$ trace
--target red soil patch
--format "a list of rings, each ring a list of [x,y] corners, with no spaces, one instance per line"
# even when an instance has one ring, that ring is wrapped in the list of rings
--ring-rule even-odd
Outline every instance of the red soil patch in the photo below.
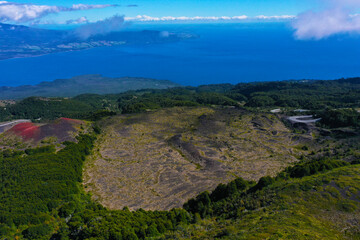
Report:
[[[68,118],[62,118],[64,117],[60,118],[60,120],[67,121],[73,123],[81,124],[83,122],[81,120],[77,120]]]
[[[61,118],[51,123],[44,125],[40,126],[36,126],[35,124],[29,122],[23,123],[18,124],[9,130],[9,133],[16,134],[14,135],[20,136],[25,140],[31,140],[35,142],[38,142],[45,138],[50,137],[55,137],[59,140],[57,142],[72,141],[75,139],[72,133],[77,131],[75,126],[84,123],[80,120],[71,119],[67,118]]]
[[[39,132],[39,127],[38,127],[32,123],[28,122],[24,123],[21,123],[14,126],[10,131],[11,131],[17,135],[22,137],[23,139],[28,140],[36,137],[36,136]]]

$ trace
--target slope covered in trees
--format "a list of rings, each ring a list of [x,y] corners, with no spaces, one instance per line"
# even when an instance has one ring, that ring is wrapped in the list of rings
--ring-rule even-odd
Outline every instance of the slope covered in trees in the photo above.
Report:
[[[111,212],[105,209],[100,205],[93,202],[83,192],[81,187],[83,163],[86,155],[91,153],[95,134],[78,136],[77,143],[65,142],[65,148],[55,153],[55,147],[47,147],[39,149],[29,149],[25,151],[8,152],[0,155],[0,163],[2,168],[0,186],[0,239],[88,239],[92,237],[96,239],[136,239],[159,235],[167,230],[172,229],[181,222],[187,223],[190,216],[185,210],[175,210],[167,212],[146,212],[142,210],[131,212],[127,210]]]
[[[304,150],[304,155],[299,157],[299,162],[287,168],[274,177],[264,176],[257,182],[249,181],[239,178],[227,184],[221,184],[212,192],[205,192],[190,200],[184,205],[184,209],[175,209],[167,211],[121,210],[109,210],[92,200],[84,191],[82,182],[83,166],[87,156],[96,152],[93,148],[95,139],[102,130],[98,127],[94,127],[94,133],[79,136],[75,142],[65,142],[60,150],[52,146],[34,149],[0,151],[0,239],[144,239],[148,238],[161,239],[213,239],[217,238],[234,239],[355,239],[360,238],[359,224],[360,220],[360,152],[358,131],[353,129],[353,135],[344,137],[322,136],[322,129],[312,135],[315,140],[312,146],[299,145],[298,148]],[[144,90],[108,95],[82,95],[69,99],[27,98],[15,104],[0,108],[1,120],[17,118],[46,119],[66,117],[98,120],[105,116],[120,113],[131,113],[180,106],[222,105],[239,107],[243,105],[252,112],[267,111],[272,107],[309,108],[323,118],[318,128],[359,127],[359,116],[355,108],[359,108],[359,79],[331,81],[305,81],[224,85],[178,88],[166,90]],[[254,118],[254,126],[259,131],[263,131]]]
[[[360,78],[354,78],[352,79],[343,79],[331,81],[291,81],[256,83],[241,83],[234,86],[229,84],[209,85],[194,87],[179,87],[161,90],[145,90],[129,91],[124,93],[103,95],[91,94],[83,94],[70,99],[56,98],[49,98],[31,97],[18,102],[5,108],[0,108],[0,121],[23,118],[36,119],[40,118],[47,119],[52,119],[63,117],[87,119],[92,118],[93,114],[99,111],[111,111],[119,113],[129,113],[142,112],[167,107],[210,105],[235,106],[244,106],[250,108],[273,108],[277,107],[293,109],[297,108],[301,108],[318,111],[318,110],[344,108],[360,108]]]
[[[319,109],[327,107],[337,108],[344,107],[358,107],[360,102],[360,78],[355,78],[351,79],[343,79],[331,81],[293,81],[271,82],[243,84],[237,84],[231,92],[242,94],[249,98],[246,106],[253,107],[271,107],[275,106],[282,107],[288,107],[312,109]]]
[[[149,237],[157,239],[187,239],[191,238],[204,239],[222,238],[229,239],[257,239],[261,238],[304,239],[355,239],[359,237],[360,231],[358,223],[360,219],[360,166],[357,161],[347,162],[340,160],[354,153],[348,152],[312,161],[310,156],[297,165],[288,168],[273,178],[264,176],[257,183],[239,178],[227,184],[221,184],[211,193],[205,192],[184,204],[184,210],[176,209],[169,211],[149,211],[139,210],[132,212],[127,209],[111,211],[92,201],[81,190],[81,169],[85,156],[91,152],[95,135],[85,135],[78,138],[78,143],[65,143],[66,147],[55,154],[53,147],[29,150],[25,152],[15,152],[0,155],[0,159],[3,169],[1,176],[0,239],[145,239]],[[359,151],[358,144],[352,151]]]
[[[58,79],[51,82],[42,82],[36,85],[32,86],[4,87],[0,87],[0,100],[5,99],[21,99],[32,96],[47,97],[73,97],[78,95],[87,93],[92,94],[108,94],[125,92],[131,90],[136,90],[149,88],[158,89],[165,89],[179,86],[179,85],[170,81],[141,78],[132,78],[128,77],[118,78],[112,78],[94,74],[95,75],[86,75],[78,76],[68,79]]]

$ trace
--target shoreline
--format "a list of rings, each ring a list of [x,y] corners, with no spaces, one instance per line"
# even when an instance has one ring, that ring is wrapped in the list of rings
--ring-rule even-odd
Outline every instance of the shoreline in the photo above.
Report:
[[[110,46],[102,46],[92,47],[81,49],[74,49],[61,51],[57,51],[46,53],[37,54],[33,55],[18,57],[20,56],[12,57],[8,58],[0,59],[0,62],[10,60],[17,59],[21,59],[32,58],[44,56],[53,54],[62,53],[73,52],[80,51],[84,51],[96,48],[108,47],[119,46],[121,45],[112,45]]]

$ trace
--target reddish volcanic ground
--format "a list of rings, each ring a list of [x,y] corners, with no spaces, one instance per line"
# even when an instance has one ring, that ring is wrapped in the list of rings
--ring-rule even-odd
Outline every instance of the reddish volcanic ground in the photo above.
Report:
[[[17,135],[22,137],[25,140],[36,138],[36,134],[37,136],[39,132],[39,127],[38,127],[32,123],[28,122],[24,123],[21,123],[16,125],[8,131],[12,132]]]
[[[83,121],[74,119],[67,118],[63,118],[63,117],[58,120],[60,120],[67,121],[72,123],[81,124],[83,123]]]
[[[36,124],[25,122],[27,123],[21,123],[16,125],[7,132],[21,137],[25,140],[32,140],[37,142],[47,137],[57,137],[58,142],[69,141],[75,139],[71,133],[77,131],[75,127],[83,123],[83,121],[79,120],[72,119],[66,118],[60,118],[51,123],[45,125],[39,126],[34,125]]]

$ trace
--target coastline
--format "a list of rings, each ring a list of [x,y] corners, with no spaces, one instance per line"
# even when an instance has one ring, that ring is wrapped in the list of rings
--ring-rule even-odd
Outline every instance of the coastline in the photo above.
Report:
[[[35,55],[29,54],[29,56],[18,56],[6,58],[0,58],[0,62],[3,61],[14,59],[18,59],[31,58],[43,56],[52,54],[61,53],[72,52],[79,51],[83,51],[96,48],[109,47],[117,46],[126,45],[126,43],[118,43],[120,44],[106,45],[100,46],[96,46],[79,49],[71,49],[61,48],[57,48],[58,51],[56,51],[45,53],[33,54]],[[63,49],[65,50],[60,50]]]

